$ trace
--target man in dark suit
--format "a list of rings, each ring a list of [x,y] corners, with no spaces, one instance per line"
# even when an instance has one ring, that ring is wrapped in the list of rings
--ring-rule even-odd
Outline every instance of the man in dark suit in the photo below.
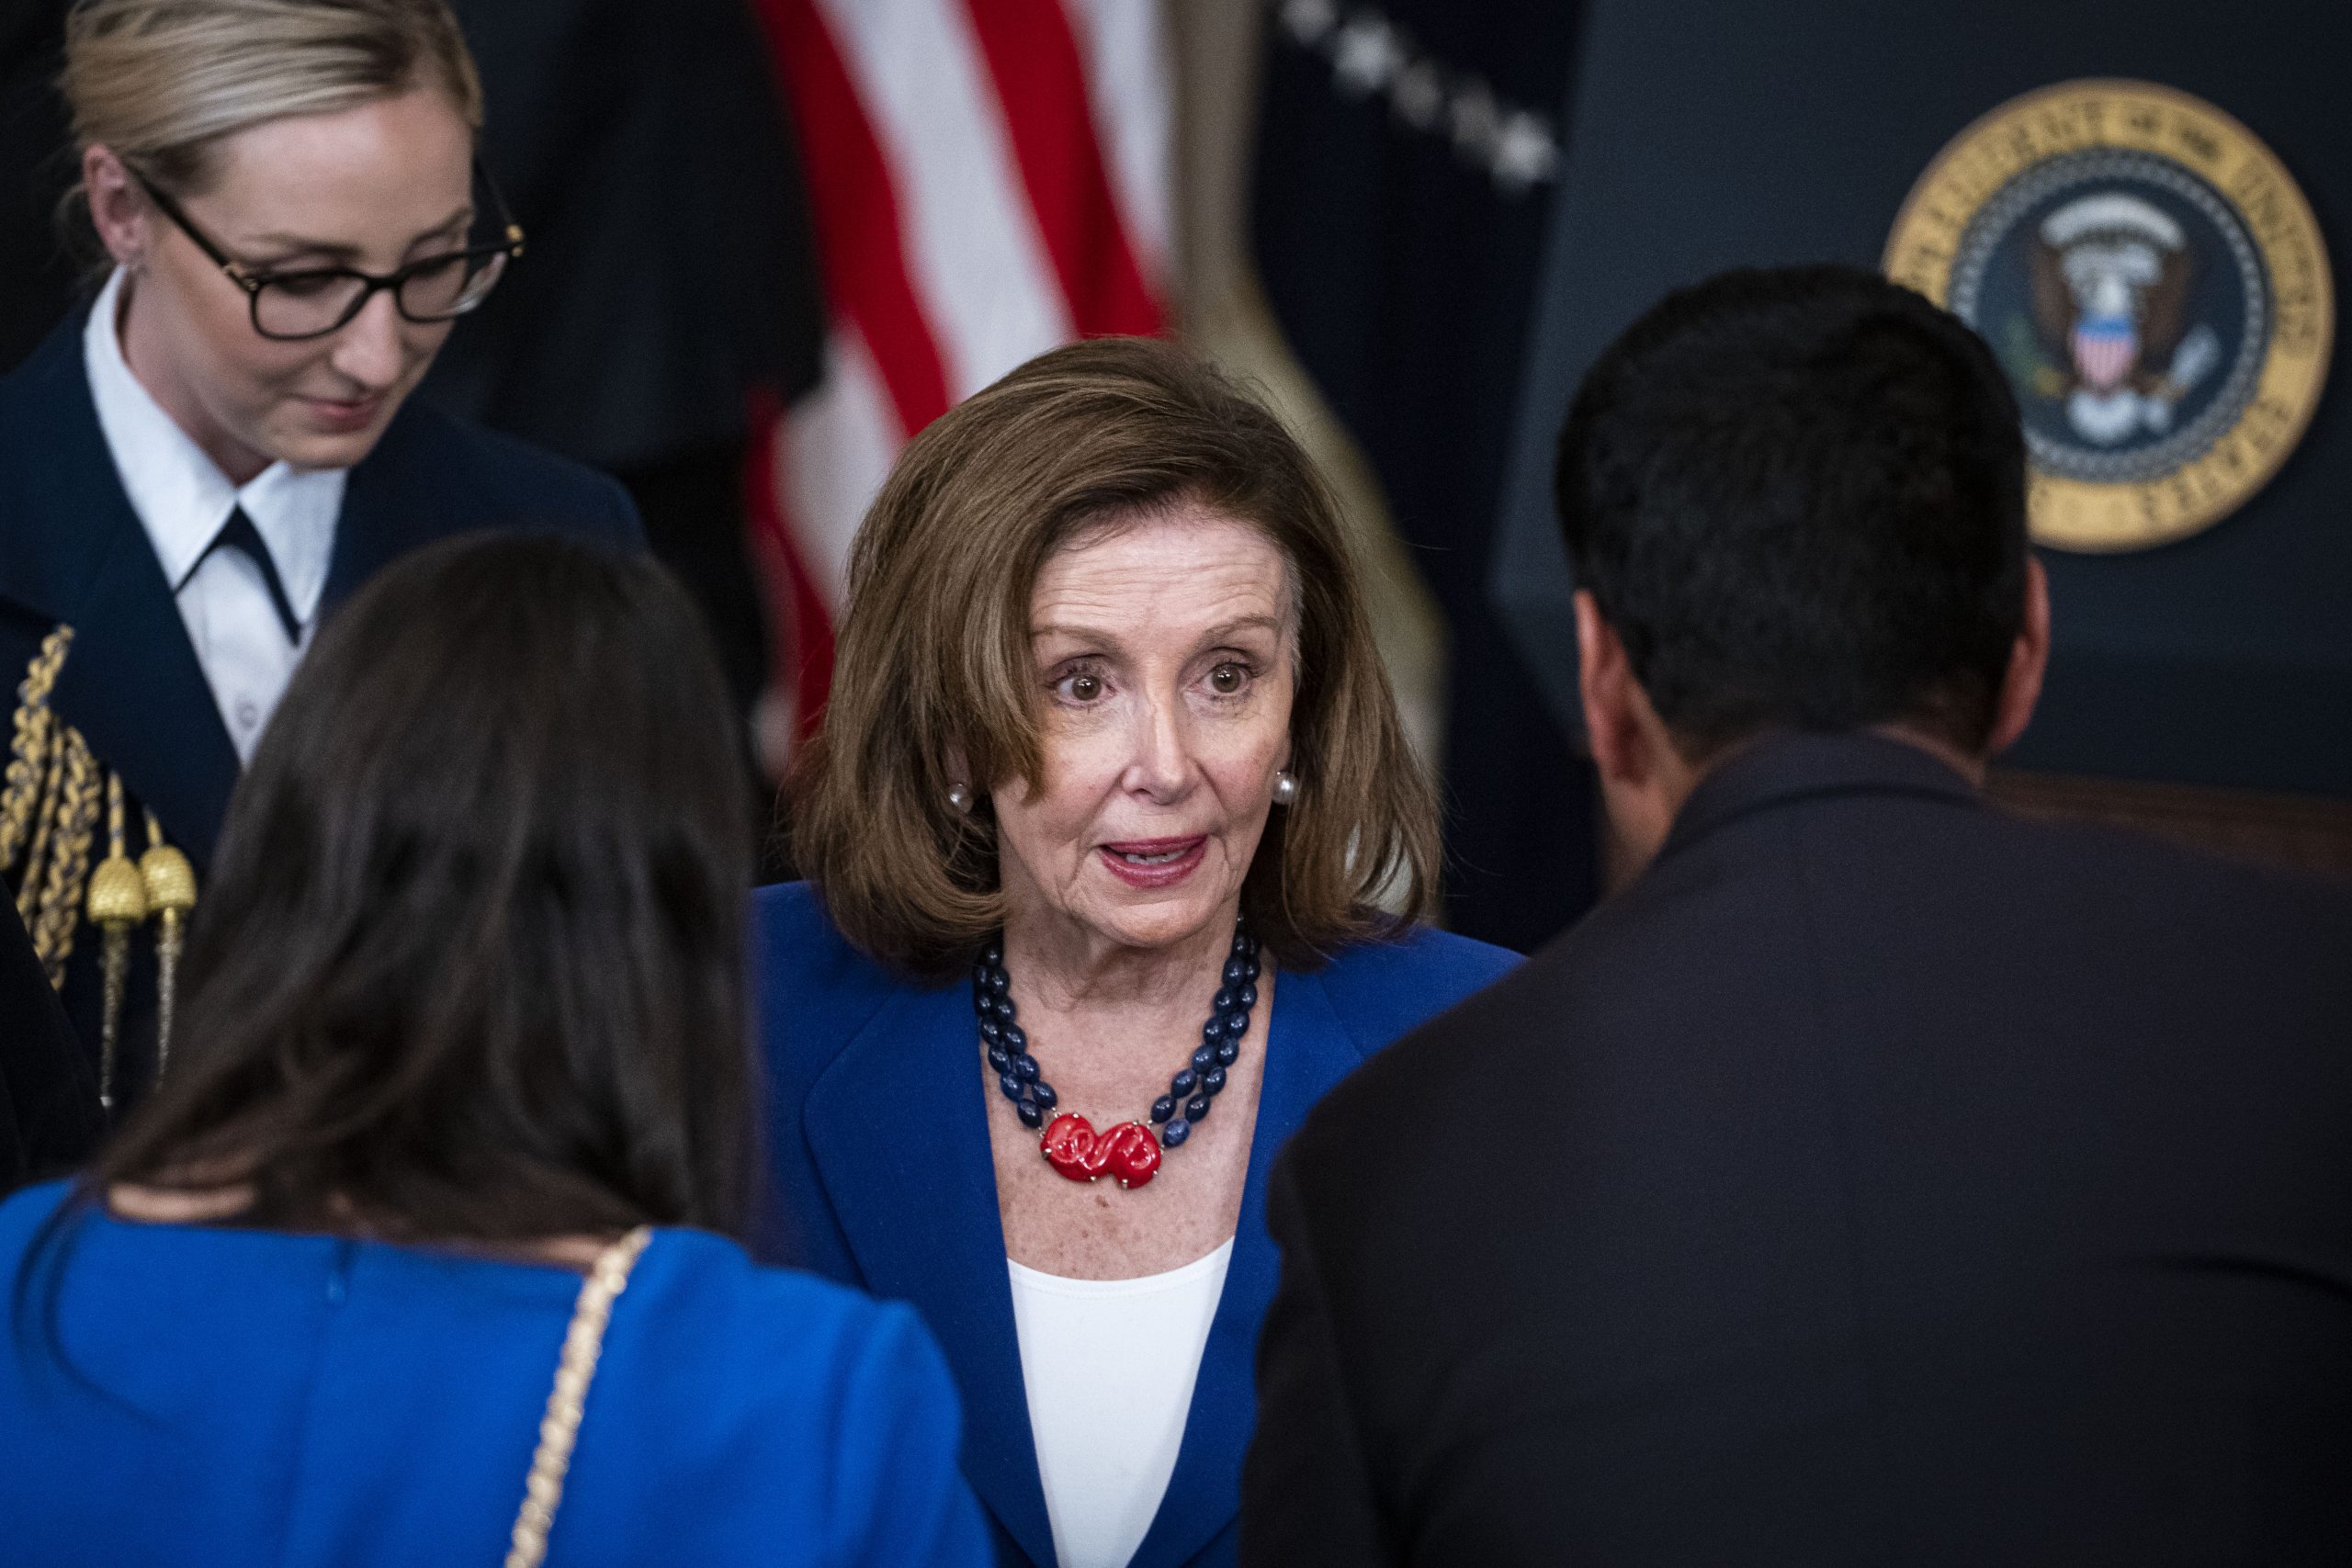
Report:
[[[1827,268],[1730,275],[1668,299],[1600,358],[1563,430],[1556,485],[1577,592],[1581,699],[1617,826],[1654,859],[1633,886],[1504,981],[1378,1056],[1321,1104],[1278,1164],[1269,1203],[1284,1273],[1261,1343],[1260,1425],[1245,1476],[1242,1561],[1452,1563],[2345,1562],[2352,1547],[2352,897],[2116,835],[2021,822],[1979,798],[1983,764],[2029,720],[2048,646],[2047,593],[2026,544],[2023,454],[2014,402],[1989,353],[1953,319],[1869,274]]]

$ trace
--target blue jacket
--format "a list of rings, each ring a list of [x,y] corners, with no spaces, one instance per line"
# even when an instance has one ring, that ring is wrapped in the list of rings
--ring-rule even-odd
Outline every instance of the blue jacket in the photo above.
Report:
[[[771,1100],[770,1148],[785,1247],[796,1263],[884,1297],[913,1303],[944,1349],[966,1408],[963,1470],[991,1516],[1000,1562],[1050,1568],[1056,1560],[1028,1419],[986,1116],[997,1109],[983,1094],[967,987],[924,988],[890,974],[852,948],[826,918],[808,884],[763,888],[757,896],[754,944]],[[1269,1051],[1235,1245],[1167,1495],[1133,1562],[1135,1568],[1204,1568],[1233,1562],[1241,1459],[1254,1422],[1253,1355],[1260,1323],[1275,1288],[1278,1258],[1265,1227],[1266,1175],[1277,1151],[1317,1100],[1372,1053],[1509,971],[1516,954],[1425,929],[1397,942],[1355,946],[1311,974],[1284,970],[1274,994]]]
[[[51,1183],[0,1205],[0,1555],[17,1568],[108,1563],[334,1568],[502,1561],[581,1277],[567,1269],[324,1235],[125,1223],[82,1210],[24,1267],[64,1191]],[[956,1398],[936,1350],[913,1316],[802,1275],[754,1267],[735,1244],[695,1230],[660,1229],[614,1305],[548,1547],[552,1564],[867,1563],[881,1568],[976,1568],[988,1561],[980,1516],[955,1469]]]
[[[153,811],[169,840],[191,856],[201,886],[240,763],[160,564],[123,488],[99,425],[83,360],[84,310],[72,314],[22,366],[0,379],[0,690],[8,693],[2,720],[44,638],[62,625],[74,629],[50,702],[53,714],[82,734],[99,766],[120,775],[131,807],[130,854],[143,848],[138,807]],[[400,409],[372,452],[350,470],[321,607],[326,614],[395,558],[447,536],[492,528],[536,527],[629,549],[643,547],[642,530],[632,501],[612,479],[456,421],[413,397]],[[124,1082],[134,1093],[152,1069],[155,998],[153,942],[134,940],[124,1032]],[[62,987],[66,1008],[94,1060],[97,1049],[100,988],[97,932],[81,924]],[[84,1141],[98,1130],[94,1106]]]

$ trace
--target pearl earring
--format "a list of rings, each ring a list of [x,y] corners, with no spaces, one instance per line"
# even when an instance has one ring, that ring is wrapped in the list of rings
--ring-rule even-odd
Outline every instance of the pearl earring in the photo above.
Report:
[[[974,794],[967,785],[958,783],[951,785],[946,797],[951,807],[959,814],[968,814],[974,806]]]
[[[1297,781],[1285,770],[1277,772],[1272,787],[1272,795],[1274,804],[1288,807],[1295,802],[1298,793]]]

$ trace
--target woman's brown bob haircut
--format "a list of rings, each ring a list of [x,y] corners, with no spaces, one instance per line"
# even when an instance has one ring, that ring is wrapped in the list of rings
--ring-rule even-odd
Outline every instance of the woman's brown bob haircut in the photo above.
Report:
[[[1261,529],[1287,559],[1298,617],[1290,770],[1301,785],[1295,805],[1274,809],[1242,888],[1242,912],[1280,961],[1303,968],[1347,942],[1386,933],[1398,922],[1382,905],[1422,915],[1432,896],[1437,835],[1434,793],[1408,743],[1365,613],[1357,566],[1328,487],[1295,441],[1271,413],[1191,355],[1158,340],[1106,337],[1045,353],[941,417],[910,444],[865,520],[854,545],[829,710],[796,776],[795,854],[843,934],[870,954],[921,977],[946,977],[1003,921],[994,819],[985,800],[960,815],[947,802],[957,756],[981,788],[1033,787],[1044,775],[1038,714],[1041,688],[1030,648],[1031,597],[1042,567],[1058,549],[1187,502]]]

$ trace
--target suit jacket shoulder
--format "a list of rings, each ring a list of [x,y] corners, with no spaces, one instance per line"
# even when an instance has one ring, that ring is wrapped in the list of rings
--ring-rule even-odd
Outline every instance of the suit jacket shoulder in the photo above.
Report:
[[[536,446],[458,419],[421,398],[411,399],[369,460],[399,464],[416,460],[436,467],[452,488],[471,489],[478,498],[471,509],[482,513],[527,519],[625,547],[642,547],[643,534],[637,510],[626,490],[609,476]]]
[[[102,1130],[95,1087],[80,1045],[14,908],[0,899],[0,1194],[27,1179],[71,1164],[94,1144]]]

